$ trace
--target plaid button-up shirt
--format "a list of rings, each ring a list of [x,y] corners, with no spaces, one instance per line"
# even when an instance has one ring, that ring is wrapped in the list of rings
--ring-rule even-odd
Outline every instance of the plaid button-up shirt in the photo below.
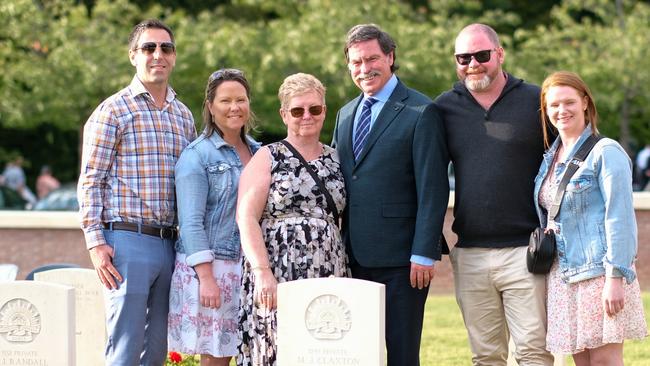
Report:
[[[157,108],[150,94],[135,75],[130,85],[102,102],[88,119],[84,129],[82,161],[78,186],[81,221],[88,249],[106,243],[102,230],[104,222],[126,222],[160,226],[173,226],[176,221],[174,173],[175,164],[182,151],[196,136],[196,131],[190,110],[176,98],[175,92],[168,86],[165,104],[161,110]]]

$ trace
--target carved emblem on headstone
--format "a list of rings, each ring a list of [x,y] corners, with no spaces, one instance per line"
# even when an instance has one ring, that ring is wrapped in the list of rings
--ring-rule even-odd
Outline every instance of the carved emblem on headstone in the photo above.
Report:
[[[35,306],[26,299],[16,298],[6,302],[0,309],[0,332],[8,342],[17,342],[28,343],[33,341],[36,335],[40,334],[41,328],[41,315]]]
[[[351,328],[352,322],[350,311],[346,303],[337,296],[333,295],[322,295],[313,299],[307,307],[305,315],[305,324],[307,329],[314,338],[321,340],[335,340],[343,338]]]

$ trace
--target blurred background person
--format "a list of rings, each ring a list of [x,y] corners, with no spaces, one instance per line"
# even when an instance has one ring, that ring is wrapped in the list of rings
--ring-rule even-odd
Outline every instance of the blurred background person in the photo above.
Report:
[[[534,198],[541,226],[555,232],[558,255],[547,278],[547,313],[548,321],[546,347],[550,352],[572,354],[576,365],[623,365],[623,340],[628,339],[640,339],[648,335],[634,263],[637,250],[637,230],[632,193],[632,164],[627,154],[617,141],[603,137],[594,147],[568,183],[556,221],[548,220],[548,212],[553,203],[558,186],[570,161],[590,135],[598,135],[598,116],[594,100],[588,87],[577,74],[561,71],[550,75],[543,83],[541,93],[541,118],[546,146],[550,144],[549,120],[559,134],[545,155],[535,182]]]
[[[38,199],[43,199],[48,194],[52,191],[60,187],[60,182],[52,175],[51,166],[45,165],[41,167],[40,173],[37,179],[36,184],[36,188]]]
[[[23,169],[24,160],[22,156],[17,155],[7,163],[2,175],[2,184],[8,188],[18,193],[21,198],[26,201],[27,205],[32,205],[37,201],[36,197],[26,184],[26,176]]]
[[[176,258],[170,293],[170,305],[168,339],[169,349],[183,353],[201,355],[201,365],[228,366],[231,357],[237,354],[239,297],[241,278],[241,264],[239,232],[235,220],[237,192],[241,172],[260,145],[246,134],[253,127],[254,119],[250,109],[250,86],[243,73],[235,69],[220,69],[209,77],[205,93],[203,112],[204,131],[197,139],[186,147],[176,164],[175,175],[180,231],[180,237],[176,245]]]
[[[635,191],[643,190],[646,186],[650,177],[650,172],[648,169],[648,164],[650,157],[650,144],[646,144],[638,153],[635,160],[634,175],[634,180],[633,185]]]
[[[344,183],[337,154],[334,149],[318,141],[325,117],[325,87],[312,75],[298,73],[287,77],[282,84],[278,94],[281,104],[280,114],[287,130],[286,142],[293,146],[323,182],[336,207],[336,213],[328,206],[326,197],[298,157],[280,141],[260,148],[243,172],[240,183],[237,219],[240,230],[244,257],[240,319],[241,344],[237,365],[276,365],[276,329],[277,283],[300,279],[348,275],[347,259],[335,218],[345,207]]]

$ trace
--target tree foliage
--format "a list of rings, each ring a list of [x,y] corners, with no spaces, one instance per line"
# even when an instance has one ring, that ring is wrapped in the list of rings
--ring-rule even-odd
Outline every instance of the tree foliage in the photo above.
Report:
[[[556,70],[567,70],[577,72],[590,87],[596,101],[600,117],[600,130],[606,135],[619,139],[628,152],[632,154],[634,146],[650,142],[650,109],[647,102],[650,98],[650,73],[645,71],[650,64],[650,52],[647,46],[650,21],[650,7],[646,2],[620,1],[622,7],[617,9],[616,2],[605,0],[567,0],[551,12],[552,23],[538,27],[533,31],[521,31],[515,35],[524,40],[517,56],[527,61],[519,66],[520,72],[540,83],[546,75]]]
[[[398,76],[409,85],[432,97],[449,88],[455,80],[453,45],[456,34],[465,25],[475,22],[487,23],[497,29],[507,53],[505,68],[517,76],[539,84],[552,71],[563,69],[577,72],[587,81],[595,95],[601,116],[601,132],[620,139],[627,148],[650,141],[650,120],[647,33],[650,22],[650,7],[647,1],[621,0],[550,0],[537,2],[534,9],[517,0],[465,1],[442,0],[385,2],[378,0],[355,2],[340,0],[267,1],[261,0],[139,2],[137,6],[127,0],[76,1],[72,0],[5,0],[0,3],[0,59],[0,129],[35,129],[43,124],[67,131],[78,131],[100,101],[127,85],[135,72],[127,57],[127,38],[132,26],[143,18],[161,18],[174,29],[178,48],[177,64],[171,82],[181,98],[190,108],[199,124],[205,84],[210,73],[221,67],[234,67],[244,70],[252,84],[252,108],[262,121],[257,136],[267,141],[279,138],[286,132],[278,114],[277,89],[286,75],[297,72],[310,72],[326,84],[328,113],[321,140],[330,141],[336,111],[359,92],[350,80],[343,52],[346,31],[355,24],[375,22],[392,34],[397,43]],[[11,150],[14,142],[0,137],[0,153]]]

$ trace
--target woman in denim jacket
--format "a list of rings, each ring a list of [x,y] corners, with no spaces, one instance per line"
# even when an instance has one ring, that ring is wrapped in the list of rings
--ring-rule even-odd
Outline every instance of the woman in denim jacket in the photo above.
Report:
[[[554,353],[572,353],[576,365],[623,365],[623,340],[644,338],[647,333],[639,286],[634,267],[637,247],[637,233],[632,194],[632,166],[628,155],[615,140],[604,138],[599,141],[568,183],[556,221],[548,221],[548,211],[568,163],[589,136],[597,134],[598,115],[591,92],[578,75],[568,72],[558,72],[549,76],[542,85],[541,98],[541,115],[547,147],[550,137],[548,122],[556,129],[559,136],[546,153],[535,181],[535,203],[542,227],[555,233],[558,255],[547,279],[548,292],[547,303],[548,320],[547,337],[547,349]]]
[[[228,365],[231,356],[237,355],[238,338],[237,334],[240,284],[241,279],[240,238],[235,218],[238,185],[241,172],[260,145],[246,134],[252,126],[254,118],[250,110],[250,86],[242,72],[234,69],[221,69],[210,75],[206,89],[203,112],[204,132],[183,151],[176,165],[175,178],[180,230],[180,237],[176,245],[177,252],[170,294],[169,327],[168,337],[169,349],[188,354],[201,354],[201,365]]]

